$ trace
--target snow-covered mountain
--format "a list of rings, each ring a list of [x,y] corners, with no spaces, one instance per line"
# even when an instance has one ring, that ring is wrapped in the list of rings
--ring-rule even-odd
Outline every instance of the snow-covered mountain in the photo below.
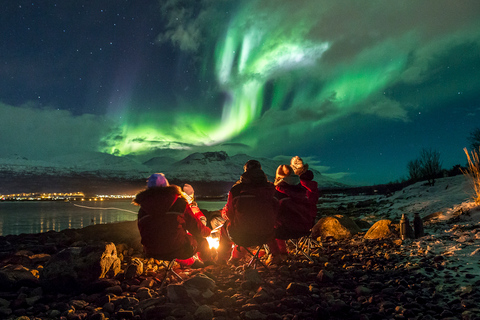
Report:
[[[145,180],[151,173],[162,172],[173,182],[185,183],[197,182],[210,184],[219,183],[230,185],[238,180],[243,171],[243,165],[250,159],[259,160],[270,181],[274,179],[276,168],[283,162],[265,158],[255,158],[242,153],[231,157],[225,152],[218,152],[194,153],[179,161],[176,161],[169,157],[157,157],[141,163],[129,157],[120,157],[108,154],[95,152],[53,157],[48,160],[30,160],[17,155],[13,155],[0,157],[0,193],[33,192],[22,188],[22,183],[34,183],[36,186],[46,184],[43,189],[47,188],[54,182],[55,188],[64,190],[73,176],[78,181],[77,185],[82,186],[81,180],[84,179],[83,185],[89,186],[93,185],[133,181],[136,186],[144,184]],[[340,187],[344,185],[322,175],[312,168],[318,185],[325,188]],[[15,184],[15,191],[8,187]],[[54,192],[59,190],[45,190]]]
[[[74,154],[65,156],[53,157],[47,161],[39,160],[30,160],[16,155],[0,158],[0,173],[10,173],[18,175],[30,175],[63,176],[89,174],[93,174],[99,177],[109,178],[136,179],[145,177],[150,171],[149,167],[130,159],[124,157],[120,157],[98,152],[93,152],[89,153]]]
[[[156,161],[152,159],[143,164],[148,165],[153,171],[165,173],[167,177],[182,181],[225,182],[234,182],[238,180],[243,171],[243,167],[246,162],[251,159],[258,160],[261,164],[263,170],[270,181],[274,181],[276,168],[285,162],[264,158],[251,157],[245,154],[238,154],[230,157],[226,152],[221,151],[217,152],[194,153],[181,160],[168,165],[163,161]],[[321,187],[344,187],[345,185],[334,180],[321,175],[317,170],[312,169],[316,180]]]

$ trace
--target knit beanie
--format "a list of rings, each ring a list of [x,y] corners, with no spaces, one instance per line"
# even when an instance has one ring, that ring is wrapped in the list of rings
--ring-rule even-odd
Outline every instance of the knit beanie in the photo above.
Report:
[[[155,173],[150,176],[147,181],[147,186],[148,188],[157,187],[164,187],[169,186],[169,182],[168,181],[163,173]]]
[[[244,166],[244,172],[246,172],[252,169],[262,169],[260,162],[256,160],[251,159],[246,162]]]
[[[274,184],[276,185],[286,178],[286,177],[290,176],[294,174],[293,169],[288,165],[281,165],[277,168]]]
[[[304,164],[302,158],[301,158],[298,156],[293,156],[291,160],[291,164],[290,164],[296,174],[300,176],[303,173],[307,170],[308,170],[308,164]]]
[[[276,179],[282,179],[289,175],[293,174],[293,170],[291,166],[287,165],[281,165],[277,168],[276,173]]]

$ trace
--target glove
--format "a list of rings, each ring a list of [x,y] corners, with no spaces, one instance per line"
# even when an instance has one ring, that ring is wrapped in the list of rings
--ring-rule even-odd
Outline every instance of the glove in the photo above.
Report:
[[[183,189],[184,192],[188,195],[193,198],[194,196],[194,190],[192,186],[188,184],[184,184]]]
[[[291,162],[290,164],[293,169],[295,174],[299,176],[307,170],[308,170],[308,164],[304,164],[302,159],[298,156],[294,156],[296,157],[292,157]]]
[[[184,184],[183,189],[183,194],[186,199],[190,205],[191,204],[194,202],[194,190],[192,186],[188,184]]]

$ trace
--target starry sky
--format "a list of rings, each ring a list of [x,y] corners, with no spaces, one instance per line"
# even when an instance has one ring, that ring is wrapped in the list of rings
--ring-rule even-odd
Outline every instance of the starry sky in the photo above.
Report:
[[[224,150],[230,155],[245,153],[254,157],[286,159],[297,154],[326,176],[351,184],[367,185],[391,182],[408,177],[407,162],[417,158],[423,148],[439,151],[444,169],[467,163],[463,148],[469,146],[468,136],[480,123],[480,1],[406,0],[401,1],[369,0],[244,0],[80,1],[13,1],[3,1],[0,12],[0,138],[0,157],[16,154],[32,159],[48,159],[55,156],[93,151],[131,157],[143,162],[157,155],[180,159],[191,153]]]

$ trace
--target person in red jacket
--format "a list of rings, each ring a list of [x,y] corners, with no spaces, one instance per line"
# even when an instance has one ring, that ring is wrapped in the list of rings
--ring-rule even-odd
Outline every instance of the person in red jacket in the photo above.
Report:
[[[249,160],[244,167],[244,171],[239,180],[230,190],[226,204],[222,211],[223,218],[227,220],[221,230],[220,245],[218,251],[218,258],[219,262],[224,262],[230,257],[230,262],[234,263],[244,256],[245,252],[236,245],[247,247],[254,246],[266,243],[274,237],[274,229],[278,208],[278,202],[274,197],[275,189],[272,183],[268,181],[266,176],[261,167],[260,163],[255,160]]]
[[[276,191],[275,196],[279,202],[279,211],[275,227],[276,238],[268,243],[271,252],[271,256],[266,263],[271,264],[277,264],[286,260],[288,253],[286,246],[285,240],[298,238],[305,235],[314,225],[317,212],[316,207],[319,194],[317,184],[313,179],[313,174],[310,170],[296,171],[301,174],[300,177],[295,173],[295,169],[288,165],[280,165],[277,169],[276,174],[275,183]]]
[[[320,196],[320,193],[317,182],[313,180],[314,176],[313,172],[309,168],[308,164],[304,164],[302,159],[298,156],[294,156],[291,160],[291,164],[290,165],[294,171],[295,174],[299,176],[301,185],[307,190],[307,197],[311,203],[313,203],[316,205]],[[313,218],[314,220],[316,217],[316,211]]]
[[[200,218],[203,215],[196,205],[188,195],[175,185],[170,185],[163,173],[154,173],[147,179],[147,188],[137,194],[133,202],[140,206],[137,225],[141,236],[141,240],[146,256],[162,260],[171,260],[175,259],[185,266],[190,266],[196,261],[192,258],[198,251],[206,261],[210,260],[210,251],[206,239],[212,230],[203,224]],[[193,188],[187,184],[185,189],[193,195]]]

